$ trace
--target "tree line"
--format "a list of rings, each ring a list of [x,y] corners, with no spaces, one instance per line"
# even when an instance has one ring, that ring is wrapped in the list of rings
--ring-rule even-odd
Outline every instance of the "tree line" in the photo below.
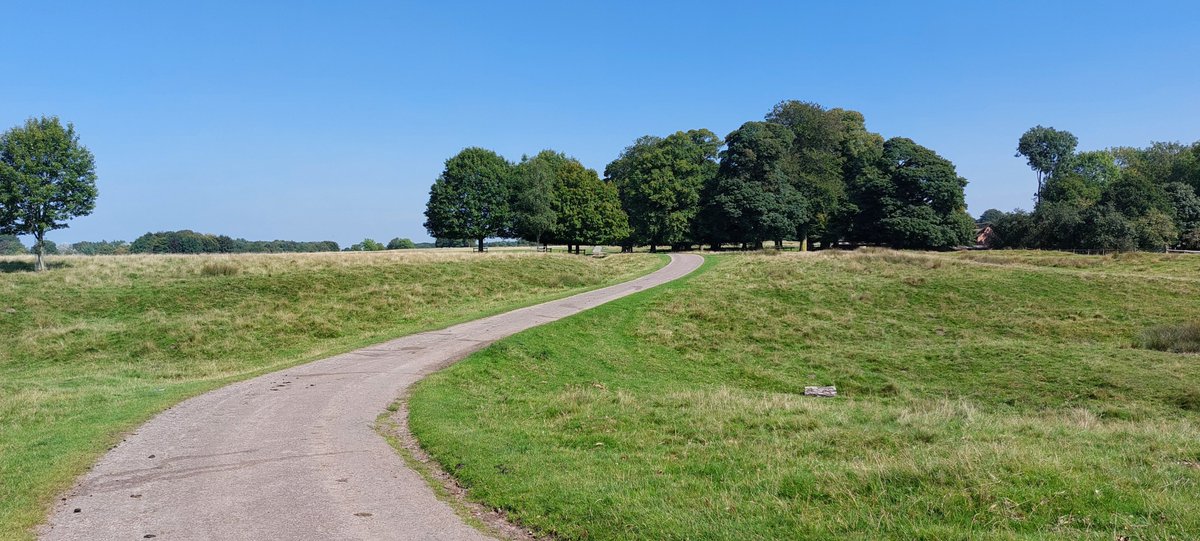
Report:
[[[1078,138],[1067,131],[1036,125],[1019,138],[1016,156],[1025,157],[1038,178],[1033,212],[1017,209],[1008,213],[991,208],[981,215],[980,221],[990,224],[994,234],[993,247],[1105,250],[1123,251],[1173,248],[1200,249],[1200,141],[1188,145],[1171,142],[1155,142],[1144,148],[1116,147],[1103,150],[1077,151]]]
[[[904,248],[945,249],[970,243],[975,224],[966,211],[963,191],[966,183],[949,160],[907,138],[885,138],[866,129],[862,113],[800,101],[784,101],[775,106],[762,121],[748,121],[722,139],[707,129],[680,131],[665,137],[647,136],[638,139],[605,168],[604,177],[561,152],[546,150],[513,164],[491,150],[471,146],[449,159],[430,191],[425,226],[433,237],[473,239],[480,250],[488,237],[518,238],[542,244],[565,244],[577,254],[581,244],[618,244],[630,250],[635,246],[690,248],[694,246],[760,248],[767,242],[799,241],[805,250],[813,242],[827,247],[838,243],[881,244]]]
[[[225,235],[214,235],[187,230],[145,233],[133,241],[129,246],[129,252],[137,254],[152,253],[196,254],[205,253],[285,253],[339,251],[339,245],[333,241],[321,241],[309,242],[280,240],[268,241],[251,241],[239,238],[235,239]]]

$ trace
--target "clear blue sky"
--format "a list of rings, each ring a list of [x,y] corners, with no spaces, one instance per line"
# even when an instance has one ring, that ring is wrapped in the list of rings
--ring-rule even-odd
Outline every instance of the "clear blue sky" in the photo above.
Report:
[[[514,160],[544,148],[560,149],[599,171],[637,136],[704,127],[723,136],[747,120],[758,120],[780,99],[797,99],[862,111],[870,129],[886,136],[907,136],[953,160],[967,180],[969,212],[1030,206],[1035,177],[1014,153],[1017,137],[1035,123],[1071,130],[1085,149],[1200,139],[1200,4],[1193,2],[1036,2],[865,2],[778,3],[698,2],[193,2],[6,2],[0,9],[0,128],[17,125],[32,115],[56,115],[73,123],[96,156],[100,195],[95,213],[48,237],[58,242],[134,238],[148,231],[190,229],[253,239],[334,240],[346,245],[366,237],[429,239],[421,225],[428,189],[445,159],[467,145],[489,147]]]

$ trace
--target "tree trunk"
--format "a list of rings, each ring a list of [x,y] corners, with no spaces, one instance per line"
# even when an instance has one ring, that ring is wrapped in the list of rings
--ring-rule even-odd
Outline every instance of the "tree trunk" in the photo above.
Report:
[[[478,242],[478,252],[482,253],[483,251],[484,253],[484,239],[479,237]]]
[[[781,239],[775,239],[774,244],[775,249],[779,251],[783,251],[783,240]]]
[[[657,248],[655,244],[651,244],[650,247],[650,253],[657,253]]]
[[[36,241],[36,256],[35,271],[40,272],[45,271],[44,256],[44,230],[38,230],[35,235]]]

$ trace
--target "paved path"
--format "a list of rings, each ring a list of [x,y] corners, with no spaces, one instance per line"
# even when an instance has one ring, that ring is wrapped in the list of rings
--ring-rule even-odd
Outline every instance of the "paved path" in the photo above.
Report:
[[[498,339],[680,277],[696,269],[703,261],[698,255],[673,255],[669,265],[649,275],[621,284],[439,330],[418,334],[234,384],[188,400],[156,416],[101,459],[55,509],[40,533],[43,539],[109,540],[248,539],[411,539],[415,540],[486,539],[481,533],[463,523],[449,506],[438,500],[424,482],[373,429],[375,418],[412,383]]]

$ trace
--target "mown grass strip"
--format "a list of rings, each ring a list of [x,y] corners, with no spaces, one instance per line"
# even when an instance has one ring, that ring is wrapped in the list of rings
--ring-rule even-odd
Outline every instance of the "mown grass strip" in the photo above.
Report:
[[[981,264],[969,255],[868,252],[773,256],[723,255],[701,274],[508,338],[419,383],[410,395],[410,427],[425,449],[469,489],[469,497],[502,510],[524,525],[563,539],[777,539],[781,538],[920,539],[1191,539],[1200,532],[1200,412],[1194,399],[1200,380],[1196,357],[1133,347],[1142,328],[1175,322],[1200,308],[1199,258],[1148,255],[1095,258],[1073,265],[1061,254],[1005,253],[1018,264]],[[838,399],[804,398],[804,385],[837,385]]]

